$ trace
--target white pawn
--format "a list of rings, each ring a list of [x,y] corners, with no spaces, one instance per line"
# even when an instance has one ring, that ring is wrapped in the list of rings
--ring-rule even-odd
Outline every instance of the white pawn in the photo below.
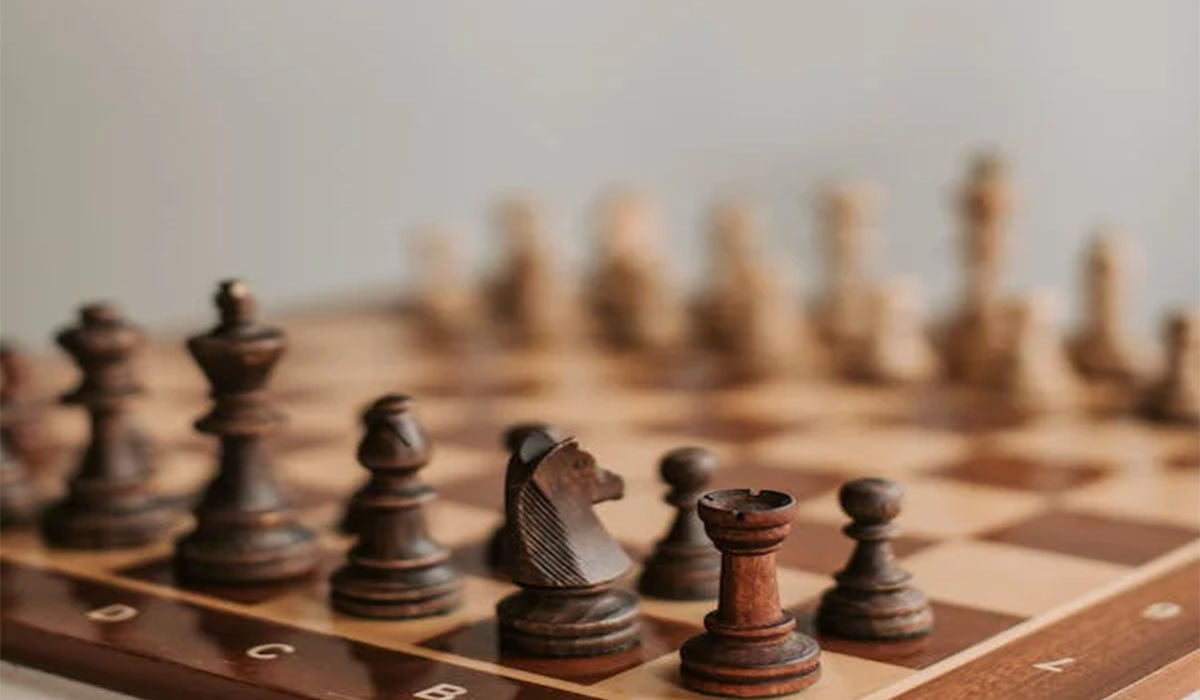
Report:
[[[1145,368],[1145,357],[1124,325],[1123,310],[1126,270],[1126,254],[1118,239],[1110,233],[1102,232],[1095,236],[1086,254],[1083,284],[1085,303],[1085,323],[1072,339],[1070,349],[1072,359],[1077,369],[1088,379],[1131,387],[1138,380]]]
[[[707,288],[695,307],[697,335],[722,361],[724,371],[734,380],[757,380],[779,371],[796,356],[801,336],[799,312],[781,292],[773,268],[758,257],[758,229],[752,211],[740,203],[723,203],[713,209],[711,234],[712,263]]]
[[[869,333],[860,350],[853,354],[857,357],[850,371],[853,377],[867,381],[888,384],[905,384],[925,382],[934,378],[939,370],[939,360],[922,322],[922,300],[917,282],[910,278],[894,278],[878,285],[872,292]]]
[[[1160,420],[1195,424],[1200,422],[1200,309],[1172,313],[1165,325],[1164,339],[1167,347],[1167,363],[1163,377],[1151,388],[1147,409],[1151,416]]]
[[[560,309],[557,285],[546,244],[538,209],[532,201],[513,197],[500,203],[495,214],[496,227],[505,240],[507,258],[489,286],[487,298],[494,324],[503,340],[509,344],[524,347],[545,346],[559,334]]]
[[[1081,400],[1080,387],[1073,373],[1060,338],[1058,328],[1058,307],[1056,297],[1050,291],[1040,291],[1013,301],[1007,309],[1006,349],[998,360],[992,385],[1001,395],[1004,402],[1026,417],[1069,411],[1078,406]]]
[[[417,286],[411,297],[411,306],[422,335],[429,342],[438,345],[459,342],[469,337],[476,329],[479,322],[477,300],[466,282],[449,232],[435,228],[422,238],[415,247],[414,258],[417,263],[413,272],[418,281]]]

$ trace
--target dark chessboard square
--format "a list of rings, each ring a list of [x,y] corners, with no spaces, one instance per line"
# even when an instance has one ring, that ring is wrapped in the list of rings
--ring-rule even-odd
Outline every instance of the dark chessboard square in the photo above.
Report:
[[[1166,462],[1169,468],[1176,470],[1185,471],[1189,470],[1193,471],[1200,470],[1200,450],[1189,450],[1171,456],[1167,458]]]
[[[702,628],[679,622],[642,615],[642,643],[628,651],[589,658],[547,659],[511,655],[500,650],[496,619],[488,619],[459,628],[422,642],[421,646],[585,685],[594,684],[678,649],[685,640],[701,632]]]
[[[831,575],[844,567],[849,559],[855,544],[853,540],[845,535],[840,527],[826,523],[802,520],[795,520],[792,525],[791,532],[777,553],[777,560],[780,566],[799,569],[823,575]],[[937,543],[936,540],[906,535],[900,535],[891,540],[896,557],[904,557]]]
[[[643,427],[651,432],[691,437],[711,441],[717,441],[738,444],[748,444],[758,442],[785,433],[803,429],[806,425],[797,422],[760,416],[731,414],[727,415],[713,414],[715,415],[687,416],[676,419],[652,422]]]
[[[1109,467],[1101,463],[1086,461],[1069,461],[1040,459],[1005,453],[983,451],[970,455],[962,460],[940,468],[933,472],[937,475],[967,482],[1017,490],[1044,493],[1056,493],[1086,485],[1103,478],[1110,473]]]
[[[927,429],[957,433],[976,433],[1013,428],[1026,423],[1026,418],[1011,408],[973,393],[940,387],[932,387],[913,397],[910,409],[901,414],[893,413],[880,414],[868,419],[874,424],[888,426],[915,426]]]
[[[835,497],[832,492],[848,479],[846,475],[832,470],[787,468],[753,460],[742,461],[737,459],[731,459],[714,471],[709,490],[716,490],[740,488],[783,490],[801,501],[829,492],[831,499]]]
[[[1061,510],[1052,510],[983,535],[982,539],[1133,566],[1140,565],[1194,540],[1200,532],[1195,529],[1165,524],[1141,522],[1086,513]]]
[[[814,615],[818,601],[814,599],[789,611],[795,614],[800,628],[817,639],[823,650],[916,669],[921,669],[967,649],[1021,622],[1024,618],[933,600],[931,604],[934,616],[934,629],[929,635],[913,639],[886,643],[849,640],[823,636],[815,632]]]
[[[264,584],[229,585],[187,584],[178,579],[170,558],[163,557],[133,565],[116,571],[118,575],[192,592],[236,603],[250,605],[265,603],[293,592],[300,587],[312,585],[314,581],[329,575],[334,567],[340,564],[340,558],[331,557],[309,575],[301,578]]]

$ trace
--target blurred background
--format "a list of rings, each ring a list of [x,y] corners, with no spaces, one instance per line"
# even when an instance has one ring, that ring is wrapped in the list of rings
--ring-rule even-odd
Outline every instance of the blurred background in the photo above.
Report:
[[[590,210],[600,189],[617,182],[639,184],[658,199],[679,285],[698,283],[706,262],[701,230],[707,208],[718,194],[742,194],[762,210],[765,238],[798,291],[811,291],[821,277],[815,211],[822,182],[842,176],[871,181],[884,193],[875,270],[918,275],[938,311],[953,302],[961,279],[953,195],[974,150],[994,147],[1010,160],[1018,194],[1008,286],[1057,286],[1073,311],[1080,245],[1101,222],[1127,235],[1137,250],[1132,322],[1148,331],[1167,307],[1200,299],[1200,159],[1197,56],[1198,4],[1194,0],[985,2],[950,0],[731,3],[690,1],[316,2],[305,0],[4,0],[2,7],[2,237],[0,241],[0,308],[4,333],[37,347],[88,298],[111,298],[144,326],[207,323],[214,279],[243,275],[271,311],[400,294],[409,271],[402,239],[423,225],[447,225],[476,270],[485,269],[498,251],[489,230],[489,208],[498,196],[518,189],[538,195],[563,269],[583,272],[591,246]]]

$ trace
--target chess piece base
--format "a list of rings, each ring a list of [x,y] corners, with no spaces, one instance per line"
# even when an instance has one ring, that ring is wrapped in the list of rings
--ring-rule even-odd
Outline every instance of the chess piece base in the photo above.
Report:
[[[84,507],[70,500],[60,501],[46,508],[41,517],[41,528],[46,541],[57,547],[76,549],[109,549],[140,546],[159,540],[178,520],[178,514],[167,501],[153,499],[134,508],[104,508]]]
[[[795,692],[816,683],[820,674],[820,648],[814,640],[795,631],[795,620],[789,616],[768,627],[752,629],[722,627],[715,619],[715,613],[710,613],[705,622],[707,631],[688,640],[680,650],[682,684],[688,689],[708,694],[747,698],[768,697]]]
[[[505,598],[497,606],[501,647],[508,651],[535,657],[591,657],[618,652],[631,648],[640,642],[639,612],[636,598],[628,591],[612,588],[610,583],[583,589],[552,589],[526,588]]]
[[[890,591],[868,593],[834,587],[823,594],[815,623],[822,634],[849,639],[884,641],[905,639],[923,636],[932,631],[934,620],[927,596],[918,590],[908,587]]]
[[[207,537],[194,532],[182,538],[176,545],[174,564],[177,573],[182,580],[213,584],[247,584],[300,578],[310,573],[316,566],[319,554],[313,533],[298,525],[288,525],[264,531],[260,530],[241,538],[227,535]]]
[[[336,610],[352,615],[380,619],[412,619],[448,613],[461,603],[462,578],[455,569],[447,564],[442,563],[431,567],[398,571],[379,571],[348,565],[341,568],[331,578],[330,602]]]
[[[711,547],[695,548],[681,548],[660,546],[646,562],[637,589],[643,594],[670,600],[710,600],[717,598],[720,581],[720,553]]]

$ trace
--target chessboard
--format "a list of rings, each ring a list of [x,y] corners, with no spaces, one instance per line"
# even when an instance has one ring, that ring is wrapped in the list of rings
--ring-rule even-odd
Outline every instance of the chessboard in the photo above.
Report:
[[[930,636],[886,645],[822,638],[821,677],[800,698],[1052,698],[1056,700],[1176,698],[1194,690],[1200,673],[1200,450],[1194,428],[1173,428],[1126,416],[1058,418],[1025,423],[978,411],[945,388],[891,389],[811,377],[778,378],[743,387],[657,381],[634,360],[582,342],[545,351],[481,348],[430,350],[391,312],[370,309],[275,319],[291,339],[271,390],[290,425],[274,443],[277,475],[306,523],[321,533],[324,564],[311,578],[273,586],[193,587],[176,582],[170,562],[171,542],[107,551],[55,550],[32,532],[6,530],[0,540],[0,655],[10,661],[147,698],[482,699],[702,697],[679,686],[679,646],[698,631],[714,603],[642,599],[643,642],[631,650],[602,657],[554,660],[513,657],[498,649],[495,604],[516,588],[484,563],[486,542],[501,520],[506,455],[499,444],[503,428],[518,421],[542,420],[562,426],[626,484],[624,498],[596,506],[605,527],[640,562],[673,517],[656,470],[661,455],[678,445],[701,445],[720,457],[712,486],[788,491],[799,503],[797,520],[777,556],[781,602],[811,634],[814,605],[852,549],[835,496],[841,483],[858,476],[896,479],[907,491],[896,555],[931,599],[937,625]],[[465,574],[464,603],[450,614],[409,621],[360,620],[331,610],[327,577],[351,542],[336,528],[349,497],[367,476],[354,459],[361,411],[375,397],[393,391],[408,393],[436,448],[422,476],[439,494],[428,509],[429,529]],[[214,472],[214,441],[193,431],[192,422],[207,408],[206,383],[183,348],[181,338],[161,337],[144,354],[139,372],[149,391],[137,404],[137,418],[154,443],[161,491],[189,503]],[[52,446],[37,476],[48,493],[58,489],[87,433],[86,416],[78,407],[54,407],[46,418]],[[48,393],[74,384],[78,374],[65,357],[46,355],[36,365]]]

